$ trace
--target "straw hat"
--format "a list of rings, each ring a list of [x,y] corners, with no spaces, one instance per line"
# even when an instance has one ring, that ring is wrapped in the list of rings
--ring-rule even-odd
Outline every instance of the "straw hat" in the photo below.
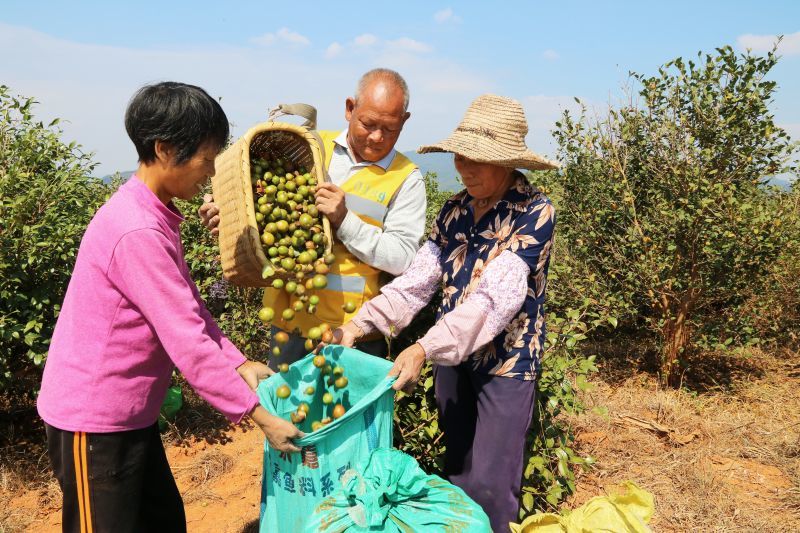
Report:
[[[523,168],[533,170],[553,169],[559,167],[558,163],[550,161],[530,151],[525,144],[525,137],[528,132],[528,127],[522,106],[516,100],[492,94],[485,94],[475,99],[470,105],[462,121],[449,138],[437,144],[419,147],[418,153],[441,152],[452,152],[482,163],[488,163],[511,168]]]

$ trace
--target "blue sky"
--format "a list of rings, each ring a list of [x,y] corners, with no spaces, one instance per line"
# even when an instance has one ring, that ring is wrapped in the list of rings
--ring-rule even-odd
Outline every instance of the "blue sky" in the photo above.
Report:
[[[127,99],[143,83],[167,79],[197,83],[220,98],[237,135],[264,118],[267,108],[283,102],[305,101],[318,107],[322,128],[343,128],[343,104],[361,73],[375,66],[393,67],[406,77],[411,88],[411,117],[397,147],[407,151],[445,136],[455,127],[471,99],[486,91],[514,97],[523,103],[532,130],[527,140],[534,150],[553,156],[549,131],[563,108],[575,109],[574,95],[599,108],[622,97],[629,70],[653,74],[661,64],[680,55],[689,56],[727,44],[761,53],[778,34],[784,34],[783,57],[771,76],[780,85],[774,108],[777,121],[799,139],[800,133],[800,1],[589,2],[261,2],[149,2],[81,2],[4,0],[0,12],[0,83],[10,85],[14,92],[37,97],[42,118],[63,117],[65,134],[96,153],[99,174],[134,168],[136,156],[121,124]]]

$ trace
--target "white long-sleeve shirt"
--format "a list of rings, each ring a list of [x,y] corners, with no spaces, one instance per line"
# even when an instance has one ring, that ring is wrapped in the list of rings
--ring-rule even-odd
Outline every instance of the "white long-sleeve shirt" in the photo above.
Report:
[[[394,275],[402,274],[408,267],[417,251],[425,229],[426,199],[424,180],[419,170],[415,169],[406,179],[387,207],[382,229],[367,223],[360,219],[355,213],[348,211],[337,232],[337,237],[352,254],[365,263],[378,269]],[[353,157],[346,140],[347,130],[344,130],[334,141],[334,149],[328,171],[331,180],[335,185],[340,186],[355,173],[371,165],[377,165],[386,171],[398,152],[393,149],[388,155],[379,161],[357,163]]]

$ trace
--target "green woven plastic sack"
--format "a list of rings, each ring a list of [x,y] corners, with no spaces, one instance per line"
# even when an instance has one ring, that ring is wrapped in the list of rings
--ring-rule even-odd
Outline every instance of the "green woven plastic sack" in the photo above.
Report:
[[[373,452],[362,471],[353,470],[346,472],[342,479],[342,487],[320,503],[305,528],[305,532],[399,532],[406,533],[417,532],[478,533],[491,532],[489,520],[484,511],[459,488],[435,475],[429,475],[424,472],[413,457],[393,448],[382,448]]]
[[[304,530],[306,522],[320,502],[341,487],[340,478],[348,470],[362,468],[374,449],[392,446],[394,392],[390,387],[395,378],[386,378],[393,363],[356,350],[339,346],[326,346],[321,352],[332,367],[341,366],[348,381],[346,388],[338,389],[327,385],[328,376],[322,376],[320,369],[314,366],[312,353],[292,365],[288,372],[274,375],[260,384],[257,392],[262,405],[271,413],[288,420],[301,402],[306,402],[310,409],[305,421],[298,426],[307,435],[295,443],[302,448],[301,453],[283,454],[265,444],[260,527],[261,532],[296,532]],[[339,402],[348,410],[342,417],[314,432],[310,423],[330,416],[333,406]],[[286,399],[277,398],[276,390],[284,384],[289,386],[292,394]],[[329,391],[334,397],[333,404],[323,405],[322,396]],[[306,393],[307,387],[315,387],[312,395]]]

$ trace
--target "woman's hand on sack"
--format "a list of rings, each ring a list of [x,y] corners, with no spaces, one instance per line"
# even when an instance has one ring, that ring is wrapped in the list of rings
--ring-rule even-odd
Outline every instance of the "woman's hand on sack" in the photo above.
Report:
[[[363,331],[351,321],[332,331],[332,338],[330,343],[320,342],[315,349],[313,353],[317,353],[327,344],[335,344],[347,347],[353,347],[354,343],[361,337],[363,336]]]
[[[260,362],[248,360],[236,369],[239,374],[252,390],[255,391],[261,381],[274,374],[274,371],[264,364]]]
[[[397,376],[397,379],[393,385],[393,390],[402,390],[410,395],[416,385],[425,362],[425,351],[419,343],[415,343],[404,350],[395,359],[393,367],[389,371],[389,376]]]
[[[304,433],[290,422],[270,414],[259,404],[250,414],[251,419],[256,423],[265,435],[271,447],[278,451],[291,453],[301,451],[293,442],[293,440],[304,436]]]
[[[315,202],[318,210],[327,217],[334,229],[338,229],[347,214],[347,208],[345,202],[345,193],[341,188],[331,183],[318,183],[315,192]]]
[[[219,214],[219,210],[215,203],[213,203],[213,198],[211,194],[205,194],[203,198],[204,204],[199,208],[198,213],[201,218],[202,224],[210,231],[212,235],[217,236],[219,232],[219,225],[220,219]]]

